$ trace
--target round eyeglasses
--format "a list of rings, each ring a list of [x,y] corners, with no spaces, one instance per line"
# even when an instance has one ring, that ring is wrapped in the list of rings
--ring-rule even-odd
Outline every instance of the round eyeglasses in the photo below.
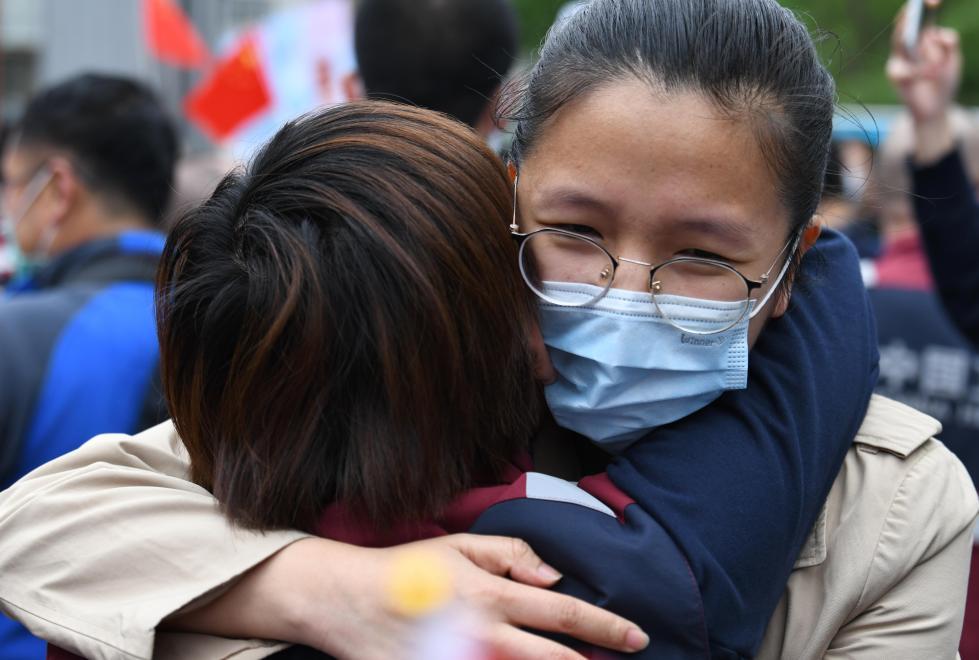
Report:
[[[787,242],[767,272],[757,281],[747,278],[727,263],[698,257],[678,257],[656,265],[623,257],[616,258],[598,241],[567,230],[549,228],[523,234],[513,231],[513,236],[519,243],[519,266],[525,282],[536,295],[546,302],[565,307],[584,307],[594,304],[606,296],[611,288],[618,268],[622,262],[649,268],[648,287],[657,310],[667,322],[687,333],[705,335],[723,332],[736,326],[747,316],[751,318],[766,305],[791,263],[789,258],[765,297],[760,301],[753,299],[751,294],[769,282],[771,272],[787,249],[794,254],[799,238]],[[711,314],[699,315],[692,312],[691,299],[707,304]]]

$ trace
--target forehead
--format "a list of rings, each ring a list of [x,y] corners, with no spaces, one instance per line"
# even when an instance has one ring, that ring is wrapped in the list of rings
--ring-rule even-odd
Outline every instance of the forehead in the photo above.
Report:
[[[727,116],[696,92],[663,92],[635,79],[610,84],[568,104],[547,123],[522,169],[521,188],[526,177],[528,184],[539,192],[557,188],[589,189],[628,215],[645,208],[643,215],[661,220],[690,215],[737,217],[746,228],[768,233],[789,219],[777,192],[777,184],[748,118]]]

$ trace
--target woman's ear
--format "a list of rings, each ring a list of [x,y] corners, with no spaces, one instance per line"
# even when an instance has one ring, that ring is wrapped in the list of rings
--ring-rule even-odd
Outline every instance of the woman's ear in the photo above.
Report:
[[[810,222],[803,231],[798,250],[800,260],[816,243],[822,231],[823,224],[819,214],[813,216]],[[782,286],[782,290],[775,297],[771,318],[778,318],[786,313],[791,298],[794,273],[788,276]]]
[[[804,231],[802,237],[800,248],[801,249],[800,256],[804,256],[816,243],[822,232],[823,226],[822,218],[817,213],[812,219]]]

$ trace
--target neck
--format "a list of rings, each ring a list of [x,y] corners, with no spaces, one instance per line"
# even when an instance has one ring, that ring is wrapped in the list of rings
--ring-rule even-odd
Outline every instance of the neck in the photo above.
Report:
[[[138,214],[125,212],[107,213],[104,209],[79,209],[75,215],[65,221],[52,242],[50,250],[52,255],[62,254],[79,246],[92,241],[112,237],[128,231],[136,231],[153,229],[151,223]]]

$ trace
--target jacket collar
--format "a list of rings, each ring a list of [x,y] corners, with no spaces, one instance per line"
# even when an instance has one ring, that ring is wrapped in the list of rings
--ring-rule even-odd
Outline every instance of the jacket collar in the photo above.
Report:
[[[110,237],[89,241],[59,256],[31,277],[11,283],[7,290],[7,294],[14,295],[39,291],[79,280],[101,280],[103,274],[109,274],[111,280],[127,274],[134,279],[152,279],[155,271],[155,264],[163,250],[165,238],[162,234],[152,231],[129,231]]]
[[[854,439],[854,445],[859,449],[873,453],[886,452],[903,459],[907,458],[930,439],[940,433],[942,428],[940,422],[903,404],[874,394],[863,423]],[[826,509],[825,504],[793,567],[799,569],[819,565],[827,559],[827,548]]]
[[[877,395],[873,395],[866,417],[854,440],[855,444],[874,450],[884,451],[905,459],[931,438],[940,434],[942,427],[940,422],[906,405]]]

